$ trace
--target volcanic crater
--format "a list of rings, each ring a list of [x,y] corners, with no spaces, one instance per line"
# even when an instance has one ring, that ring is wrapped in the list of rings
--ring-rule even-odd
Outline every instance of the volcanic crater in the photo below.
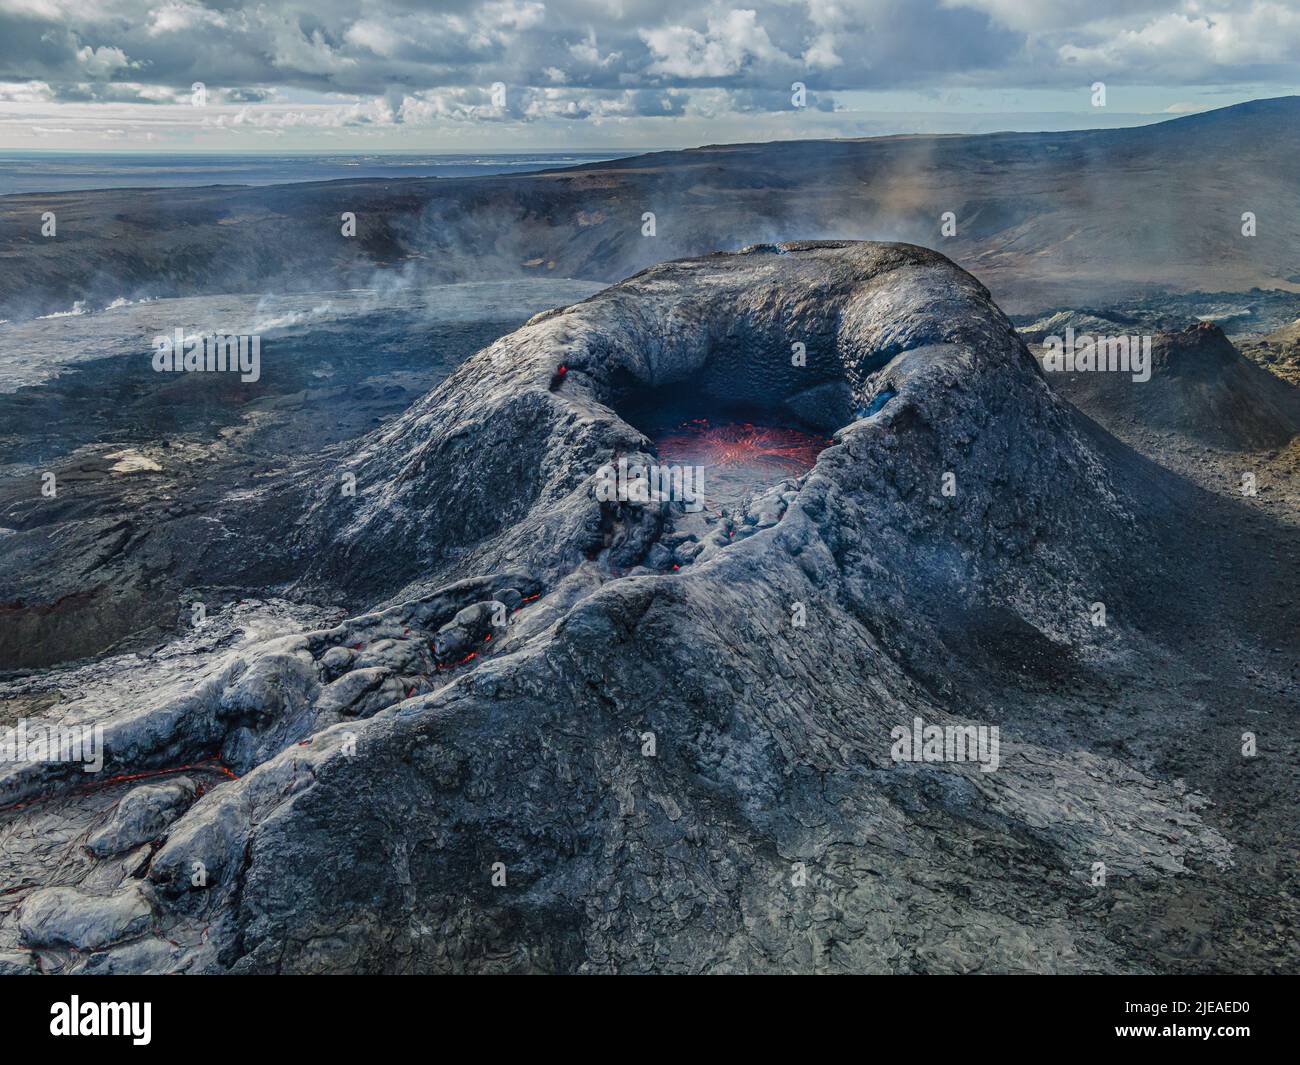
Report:
[[[1176,881],[1235,927],[1248,905],[1221,876],[1253,831],[1213,810],[1231,791],[1202,763],[1168,773],[1180,729],[1232,731],[1236,723],[1176,697],[1194,660],[1227,655],[1223,624],[1247,641],[1248,598],[1223,587],[1218,616],[1206,621],[1169,558],[1193,559],[1196,550],[1152,534],[1152,511],[1193,512],[1197,500],[1060,400],[986,289],[939,254],[906,244],[791,242],[658,265],[573,306],[547,312],[476,354],[424,398],[361,440],[315,458],[256,497],[223,501],[208,519],[241,533],[205,556],[210,572],[236,574],[250,550],[299,597],[327,589],[365,607],[318,628],[264,623],[255,636],[232,610],[155,658],[23,680],[26,698],[57,687],[61,721],[107,711],[108,785],[89,795],[59,766],[10,767],[0,779],[7,879],[24,887],[0,920],[0,964],[51,971],[1025,971],[1149,971],[1155,954],[1135,947],[1164,886]],[[598,500],[597,471],[620,458],[648,464],[750,431],[746,451],[788,452],[786,432],[808,436],[779,478],[749,472],[729,506],[694,516],[673,500]],[[896,761],[890,733],[918,719],[941,726],[970,722],[1001,728],[1000,768]],[[107,821],[146,774],[179,767],[203,777],[130,801],[163,825],[144,841]],[[1177,627],[1163,627],[1144,602],[1184,603]],[[1113,878],[1103,901],[1088,880],[1099,862]]]

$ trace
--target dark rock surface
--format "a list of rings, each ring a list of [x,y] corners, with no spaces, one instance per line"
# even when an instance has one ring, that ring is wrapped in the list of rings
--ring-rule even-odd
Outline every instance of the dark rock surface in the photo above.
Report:
[[[1121,436],[1140,431],[1155,431],[1225,450],[1244,451],[1281,447],[1300,433],[1300,390],[1242,356],[1215,322],[1200,322],[1178,331],[1158,333],[1151,340],[1151,380],[1135,382],[1129,374],[1109,372],[1050,373],[1051,383],[1076,405],[1095,414],[1107,428]],[[1110,327],[1120,333],[1125,327]]]
[[[552,279],[376,294],[373,308],[352,294],[313,294],[304,307],[331,312],[267,333],[261,378],[254,384],[207,374],[159,374],[151,370],[150,337],[170,333],[187,309],[163,300],[120,311],[24,325],[0,329],[0,354],[21,340],[25,354],[41,363],[40,346],[54,339],[97,357],[54,367],[59,375],[8,391],[9,379],[0,366],[0,670],[41,667],[100,654],[151,647],[189,627],[194,601],[213,611],[244,596],[264,598],[297,575],[261,565],[282,555],[282,508],[260,530],[248,529],[247,499],[290,480],[305,464],[322,471],[321,460],[403,411],[476,351],[558,301],[588,296],[595,286]],[[258,318],[293,318],[293,314],[253,311],[257,301],[218,296],[197,311],[259,333]],[[53,500],[41,492],[43,474],[53,474],[60,488]],[[340,607],[363,610],[372,600],[359,598]]]
[[[1241,347],[1244,353],[1278,376],[1294,385],[1300,386],[1300,317],[1286,325],[1262,337],[1254,337]]]
[[[575,306],[545,313],[477,354],[429,394],[346,452],[240,505],[270,571],[302,574],[304,586],[371,590],[374,608],[334,624],[224,613],[162,653],[8,681],[6,693],[36,702],[60,691],[47,719],[104,723],[107,779],[88,789],[78,768],[32,764],[0,774],[0,842],[8,893],[0,903],[0,958],[53,971],[319,972],[598,971],[1143,972],[1295,968],[1296,872],[1280,859],[1294,844],[1296,634],[1294,598],[1262,610],[1255,588],[1294,585],[1295,546],[1193,575],[1192,562],[1223,547],[1230,506],[1150,464],[1058,399],[985,288],[939,255],[914,246],[832,242],[771,245],[654,267]],[[688,516],[672,501],[598,503],[596,470],[619,457],[650,463],[649,441],[620,415],[648,392],[676,388],[707,409],[729,393],[784,419],[830,387],[865,415],[839,426],[812,470],[729,512]],[[1000,765],[893,762],[890,731],[914,720],[1000,727]],[[183,774],[204,793],[135,852],[102,859],[81,844],[134,824],[140,774]],[[1261,733],[1261,756],[1242,758],[1241,732]],[[339,493],[340,468],[356,475],[356,496]]]
[[[1019,310],[1149,290],[1288,288],[1295,292],[1300,240],[1300,96],[1256,101],[1131,129],[713,145],[533,174],[481,178],[335,181],[255,188],[140,189],[17,195],[0,198],[0,318],[67,310],[76,299],[106,302],[120,297],[369,286],[380,273],[441,281],[546,274],[612,282],[659,261],[796,236],[901,240],[936,247],[984,280],[1005,308]],[[39,221],[46,210],[58,215],[58,238],[42,240]],[[356,237],[341,236],[341,213],[357,215]],[[1241,215],[1257,214],[1258,235],[1243,238]],[[945,211],[956,217],[956,236],[940,234]],[[655,214],[656,236],[642,237],[643,214]],[[1208,159],[1216,179],[1205,181]]]

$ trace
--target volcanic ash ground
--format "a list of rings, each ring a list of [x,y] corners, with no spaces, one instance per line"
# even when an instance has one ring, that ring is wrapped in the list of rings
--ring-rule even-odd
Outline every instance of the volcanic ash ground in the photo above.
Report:
[[[1218,806],[1236,785],[1207,766],[1229,761],[1241,730],[1204,681],[1214,655],[1241,652],[1247,590],[1221,602],[1212,646],[1179,582],[1197,548],[1163,541],[1152,513],[1192,507],[1184,489],[1059,400],[983,286],[939,255],[912,246],[836,242],[774,245],[657,266],[574,306],[546,313],[480,352],[401,416],[285,487],[245,505],[269,570],[372,597],[369,612],[312,628],[276,602],[223,612],[159,656],[105,660],[40,682],[61,692],[43,720],[104,724],[104,772],[41,763],[8,770],[1,783],[4,877],[0,964],[11,971],[640,971],[1105,972],[1201,966],[1252,921],[1236,862],[1263,845]],[[681,464],[705,468],[701,505],[655,493],[599,491],[610,471]],[[898,736],[934,726],[981,736],[983,759],[961,760]],[[1199,915],[1195,941],[1176,939],[1182,905]],[[1294,946],[1253,925],[1277,965]],[[1255,788],[1284,788],[1265,768]]]

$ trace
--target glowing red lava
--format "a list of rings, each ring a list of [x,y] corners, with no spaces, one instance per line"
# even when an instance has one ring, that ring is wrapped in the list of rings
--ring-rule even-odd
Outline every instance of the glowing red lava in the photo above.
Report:
[[[208,772],[220,774],[232,780],[239,780],[238,776],[215,756],[198,762],[164,768],[114,775],[65,792],[55,791],[19,802],[0,807],[0,813],[22,809],[36,803],[59,797],[86,795],[117,784],[150,779],[187,772]],[[207,789],[200,785],[200,794]]]
[[[659,455],[664,463],[704,466],[705,470],[705,496],[711,502],[731,504],[753,491],[770,485],[784,478],[800,476],[812,468],[820,452],[832,443],[827,438],[780,426],[758,425],[748,422],[713,425],[705,418],[695,418],[655,437]]]
[[[812,468],[820,451],[831,444],[829,440],[788,428],[740,423],[713,426],[703,417],[684,422],[678,431],[661,436],[657,442],[661,455],[691,455],[697,464],[719,466],[766,463],[788,475],[799,475]]]

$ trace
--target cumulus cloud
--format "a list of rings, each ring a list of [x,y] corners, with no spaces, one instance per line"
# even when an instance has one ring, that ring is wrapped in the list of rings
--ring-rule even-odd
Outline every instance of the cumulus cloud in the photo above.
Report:
[[[733,10],[710,19],[703,34],[689,26],[677,25],[640,31],[640,35],[654,59],[646,68],[648,73],[688,81],[732,77],[755,61],[782,61],[789,65],[795,61],[774,46],[754,10]]]
[[[107,78],[119,72],[139,65],[128,60],[125,54],[120,48],[103,46],[96,48],[85,46],[77,50],[76,59],[81,69],[86,76],[93,78]]]
[[[270,132],[296,127],[342,128],[588,120],[594,123],[719,114],[789,116],[791,82],[807,84],[810,112],[834,113],[839,94],[862,91],[932,93],[974,88],[1078,88],[1093,81],[1171,86],[1170,100],[1187,96],[1177,87],[1221,83],[1293,85],[1300,80],[1300,13],[1293,0],[821,0],[447,0],[427,7],[401,0],[0,0],[0,102],[143,104],[185,103],[193,81],[204,82],[216,104],[235,105],[221,116],[228,126]],[[491,85],[506,85],[506,107],[493,104]]]
[[[1060,45],[1061,58],[1103,74],[1130,73],[1136,68],[1153,81],[1191,81],[1214,78],[1236,80],[1256,77],[1295,76],[1300,50],[1300,9],[1291,3],[1258,2],[1236,8],[1189,5],[1189,10],[1154,15],[1138,26],[1097,34],[1090,40]]]
[[[26,82],[0,82],[0,102],[21,103],[48,103],[53,97],[53,91],[48,84],[38,81],[28,81]]]
[[[969,69],[992,69],[1018,46],[1018,38],[985,12],[947,6],[942,0],[705,0],[627,0],[616,6],[584,0],[457,0],[429,11],[402,0],[286,0],[272,5],[256,0],[151,0],[0,0],[0,67],[14,80],[143,80],[179,87],[197,80],[228,87],[265,85],[377,95],[397,86],[409,92],[499,81],[518,86],[564,85],[591,90],[658,89],[708,84],[770,90],[778,80],[835,72],[822,88],[887,87]]]

